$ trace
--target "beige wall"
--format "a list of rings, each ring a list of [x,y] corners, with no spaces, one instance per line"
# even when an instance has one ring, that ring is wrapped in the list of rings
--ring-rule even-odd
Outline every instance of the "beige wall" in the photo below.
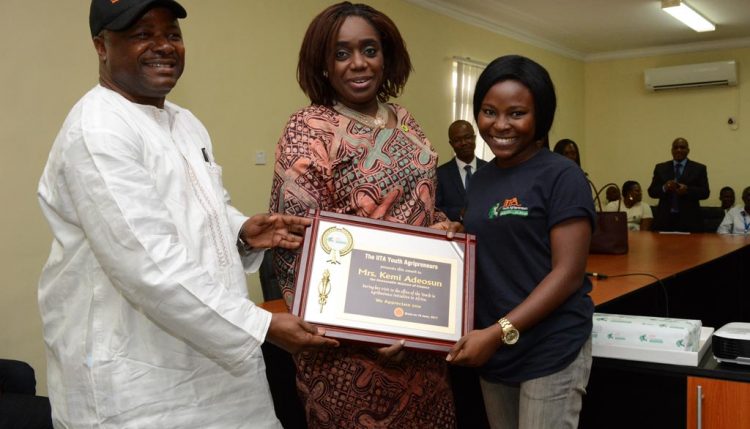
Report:
[[[36,187],[51,144],[66,113],[96,78],[96,65],[87,28],[87,7],[83,1],[71,2],[3,0],[0,4],[0,133],[2,152],[0,159],[0,199],[4,205],[0,225],[0,269],[3,274],[0,297],[0,357],[27,360],[37,371],[38,391],[46,393],[46,378],[41,326],[36,301],[36,286],[39,273],[48,253],[51,237],[36,200]]]
[[[4,0],[0,3],[0,138],[4,154],[0,158],[0,198],[5,202],[0,229],[0,267],[4,275],[0,304],[0,356],[28,361],[37,371],[39,391],[46,395],[45,360],[40,319],[36,302],[36,283],[48,252],[51,235],[39,209],[34,192],[52,142],[64,118],[77,99],[97,82],[96,59],[88,32],[88,1]],[[225,184],[233,196],[236,207],[248,213],[265,211],[268,204],[274,147],[289,114],[307,103],[295,80],[296,60],[301,38],[311,18],[331,2],[287,0],[182,0],[190,15],[183,23],[187,55],[187,71],[170,99],[192,110],[207,126],[215,143],[216,155],[225,172]],[[394,19],[408,44],[415,70],[402,97],[397,101],[412,110],[444,160],[452,156],[445,137],[450,118],[450,90],[451,56],[458,55],[488,61],[507,52],[527,55],[547,66],[556,82],[561,104],[553,135],[584,138],[584,64],[466,25],[398,0],[370,2]],[[253,164],[255,151],[266,151],[269,161],[264,167]],[[257,277],[249,277],[251,297],[260,298]]]
[[[585,64],[585,128],[584,167],[592,179],[600,186],[613,180],[620,185],[626,180],[635,180],[641,183],[645,193],[650,183],[655,163],[671,159],[671,142],[677,137],[686,137],[690,146],[690,158],[707,165],[711,195],[702,205],[718,206],[719,189],[726,185],[732,186],[737,194],[737,202],[741,203],[740,194],[745,187],[750,185],[750,125],[747,120],[750,109],[750,67],[750,48],[737,49],[603,62]],[[643,70],[649,68],[716,61],[737,60],[739,86],[683,89],[658,92],[646,91],[643,82]],[[736,117],[739,125],[738,130],[731,130],[727,124],[729,116]]]

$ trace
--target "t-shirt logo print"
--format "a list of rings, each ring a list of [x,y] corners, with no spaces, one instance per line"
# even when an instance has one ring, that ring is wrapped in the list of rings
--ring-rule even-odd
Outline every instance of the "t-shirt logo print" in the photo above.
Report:
[[[488,214],[488,219],[494,219],[498,217],[511,215],[524,217],[528,216],[528,207],[523,206],[519,201],[517,196],[509,199],[505,199],[502,203],[498,203],[491,207]]]

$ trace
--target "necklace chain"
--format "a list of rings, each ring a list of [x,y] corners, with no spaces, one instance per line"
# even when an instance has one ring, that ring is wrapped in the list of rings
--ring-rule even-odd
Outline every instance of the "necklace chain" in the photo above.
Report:
[[[385,104],[378,101],[378,108],[375,117],[370,116],[357,111],[348,107],[341,103],[336,102],[333,106],[334,109],[341,114],[357,121],[373,129],[384,129],[388,121],[388,110]]]

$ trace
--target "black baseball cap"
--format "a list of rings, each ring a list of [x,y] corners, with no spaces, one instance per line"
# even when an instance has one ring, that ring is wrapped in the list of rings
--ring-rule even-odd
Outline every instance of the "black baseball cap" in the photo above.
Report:
[[[92,37],[97,35],[104,29],[119,31],[126,29],[137,19],[150,8],[157,6],[161,6],[169,8],[177,18],[185,18],[187,14],[186,10],[180,4],[173,0],[91,0],[89,21]]]

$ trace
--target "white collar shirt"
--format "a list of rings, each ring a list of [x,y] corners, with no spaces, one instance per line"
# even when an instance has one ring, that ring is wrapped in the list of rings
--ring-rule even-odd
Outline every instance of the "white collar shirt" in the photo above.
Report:
[[[466,173],[465,166],[470,165],[472,174],[476,173],[477,165],[477,157],[475,156],[470,163],[466,163],[456,157],[455,158],[458,170],[461,177],[461,181],[464,185],[466,182]]]
[[[720,234],[736,234],[745,235],[750,234],[750,213],[747,213],[744,206],[736,206],[729,209],[716,231]]]

